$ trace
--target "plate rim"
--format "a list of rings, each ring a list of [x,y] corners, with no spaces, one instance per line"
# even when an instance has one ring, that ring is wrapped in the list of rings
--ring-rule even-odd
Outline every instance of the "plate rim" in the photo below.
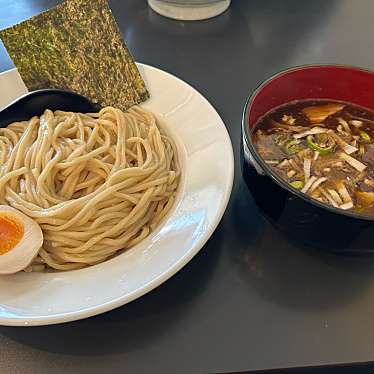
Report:
[[[161,274],[142,286],[131,292],[101,304],[69,312],[58,313],[51,315],[32,316],[25,318],[18,318],[12,317],[8,318],[0,317],[0,325],[7,326],[40,326],[57,324],[85,319],[91,317],[113,310],[131,302],[143,296],[149,292],[157,288],[172,277],[191,261],[202,248],[213,234],[220,222],[227,208],[231,195],[234,181],[235,165],[235,160],[233,148],[230,136],[223,120],[214,106],[194,87],[180,78],[166,71],[148,64],[137,62],[138,67],[142,70],[147,69],[154,70],[159,73],[168,75],[172,79],[176,80],[192,89],[194,93],[198,95],[199,99],[205,102],[217,115],[220,120],[217,124],[223,131],[227,142],[229,159],[227,160],[228,176],[225,185],[225,189],[218,212],[208,227],[206,231],[186,254],[178,259],[174,264]],[[15,68],[0,72],[1,75],[18,69]]]

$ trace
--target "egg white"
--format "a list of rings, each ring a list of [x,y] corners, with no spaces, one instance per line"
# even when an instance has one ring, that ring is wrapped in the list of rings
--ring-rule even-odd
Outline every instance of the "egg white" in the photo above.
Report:
[[[18,244],[13,248],[4,254],[0,255],[0,274],[10,274],[15,273],[24,269],[28,266],[37,254],[43,243],[43,234],[39,225],[33,220],[18,210],[8,206],[0,205],[0,214],[2,213],[11,212],[12,215],[24,225],[24,235]]]

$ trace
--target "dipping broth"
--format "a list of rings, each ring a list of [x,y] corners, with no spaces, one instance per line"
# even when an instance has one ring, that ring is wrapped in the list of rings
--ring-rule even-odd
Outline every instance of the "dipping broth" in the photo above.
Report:
[[[374,113],[362,108],[346,103],[331,101],[313,100],[308,100],[289,103],[270,112],[261,118],[255,126],[253,134],[253,141],[259,154],[272,169],[277,174],[292,187],[323,203],[340,209],[349,210],[364,214],[374,214]]]

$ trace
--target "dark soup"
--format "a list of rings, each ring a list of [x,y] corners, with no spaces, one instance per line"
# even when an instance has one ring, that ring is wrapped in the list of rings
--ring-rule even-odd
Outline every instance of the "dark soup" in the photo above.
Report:
[[[259,120],[255,127],[253,135],[253,140],[257,150],[266,163],[285,181],[294,188],[321,202],[340,209],[349,210],[365,214],[374,214],[374,113],[362,108],[346,103],[330,101],[309,100],[290,103],[271,111]]]

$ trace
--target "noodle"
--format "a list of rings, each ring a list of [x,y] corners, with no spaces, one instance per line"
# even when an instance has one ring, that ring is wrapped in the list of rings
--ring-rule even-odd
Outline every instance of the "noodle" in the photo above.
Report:
[[[99,263],[114,255],[120,250],[127,249],[144,239],[162,220],[173,205],[180,175],[175,144],[157,125],[155,116],[139,107],[133,107],[126,113],[108,106],[95,114],[86,114],[46,110],[40,118],[34,117],[28,121],[14,123],[0,130],[0,204],[9,205],[19,210],[36,221],[42,228],[45,242],[27,271],[36,271],[47,267],[59,270],[72,270]]]

